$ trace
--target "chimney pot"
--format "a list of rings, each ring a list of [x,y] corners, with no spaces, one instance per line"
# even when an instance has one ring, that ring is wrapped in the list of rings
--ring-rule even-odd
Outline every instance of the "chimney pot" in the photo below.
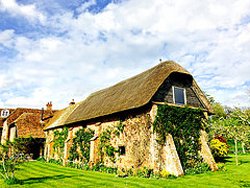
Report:
[[[72,99],[72,101],[68,104],[70,105],[74,105],[75,103],[74,99]]]
[[[52,111],[52,102],[51,101],[47,103],[46,106],[46,110],[51,111]]]

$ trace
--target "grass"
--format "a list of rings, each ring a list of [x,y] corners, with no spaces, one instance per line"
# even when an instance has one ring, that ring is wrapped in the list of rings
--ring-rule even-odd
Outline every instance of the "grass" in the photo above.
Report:
[[[234,159],[232,156],[227,158],[225,166],[226,166],[226,171],[210,172],[204,174],[194,175],[188,175],[175,179],[137,178],[139,177],[118,178],[113,174],[99,173],[101,172],[86,171],[64,167],[54,164],[35,161],[22,164],[16,172],[16,177],[23,181],[23,185],[13,185],[11,186],[5,185],[2,179],[0,179],[0,187],[22,187],[43,188],[52,187],[50,188],[65,187],[69,188],[82,187],[86,188],[95,187],[143,187],[150,187],[154,188],[161,187],[199,187],[203,188],[208,187],[250,187],[250,154],[239,156],[240,164],[239,166],[235,166]]]

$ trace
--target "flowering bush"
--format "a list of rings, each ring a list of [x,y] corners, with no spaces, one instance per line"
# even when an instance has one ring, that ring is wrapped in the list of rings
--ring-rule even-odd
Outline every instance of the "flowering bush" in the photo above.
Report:
[[[210,146],[212,153],[215,158],[220,158],[225,157],[228,153],[228,147],[227,143],[223,142],[216,138],[213,138],[210,143]]]
[[[220,135],[216,135],[214,138],[214,139],[218,139],[219,141],[227,144],[227,142],[226,138]]]
[[[171,174],[166,170],[165,169],[160,172],[160,176],[164,178],[169,178],[167,177]]]

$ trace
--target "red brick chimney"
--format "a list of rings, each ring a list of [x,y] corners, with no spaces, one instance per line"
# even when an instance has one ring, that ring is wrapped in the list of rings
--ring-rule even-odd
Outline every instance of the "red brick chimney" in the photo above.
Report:
[[[46,106],[46,110],[48,111],[52,111],[52,102],[51,101],[47,103]]]

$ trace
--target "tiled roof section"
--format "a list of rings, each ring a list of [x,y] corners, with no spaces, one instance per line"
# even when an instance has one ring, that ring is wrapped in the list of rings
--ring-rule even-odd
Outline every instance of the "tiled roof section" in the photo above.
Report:
[[[9,110],[10,114],[14,111],[16,110],[12,108],[0,108],[0,112],[3,110]],[[1,117],[0,116],[0,118],[1,118]]]
[[[14,121],[17,128],[17,136],[20,138],[26,138],[30,137],[37,138],[44,138],[43,126],[42,125],[40,122],[40,113],[24,113],[20,116]]]
[[[29,113],[36,114],[40,116],[41,114],[41,110],[39,109],[21,108],[17,108],[16,110],[11,113],[7,119],[7,123],[10,124],[11,124],[20,116],[25,113]]]
[[[2,118],[0,118],[0,128],[4,127],[3,126],[4,119]]]
[[[16,108],[18,109],[11,109],[10,111],[10,115],[6,118],[0,118],[0,128],[2,128],[5,119],[6,120],[7,120],[8,125],[15,123],[17,127],[18,135],[20,137],[27,137],[31,136],[36,138],[44,138],[43,127],[40,122],[42,113],[43,113],[43,120],[44,122],[48,122],[53,116],[53,114],[57,111],[53,110],[43,110],[43,111],[39,109],[21,108]]]
[[[43,115],[42,120],[45,121],[53,117],[54,115],[58,110],[51,110],[53,111],[49,110],[43,110]]]

